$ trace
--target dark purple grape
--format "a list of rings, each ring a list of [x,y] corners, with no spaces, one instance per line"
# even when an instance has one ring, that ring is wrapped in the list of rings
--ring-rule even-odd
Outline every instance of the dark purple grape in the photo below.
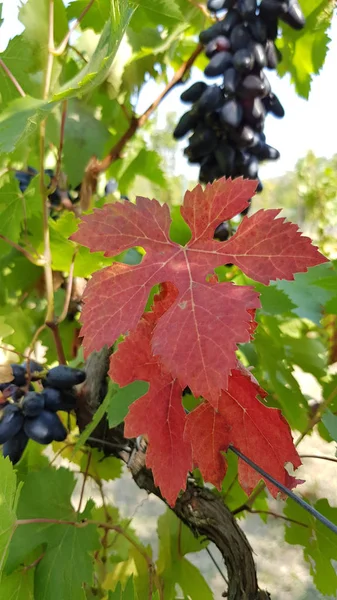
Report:
[[[223,175],[230,176],[233,172],[235,156],[235,150],[229,145],[224,142],[219,143],[214,151],[214,155]]]
[[[223,22],[221,21],[216,22],[216,23],[206,30],[202,31],[199,36],[200,43],[205,45],[206,44],[216,37],[222,34],[223,32]]]
[[[246,99],[253,99],[256,97],[262,97],[266,95],[266,82],[258,76],[250,74],[245,77],[243,81],[239,85],[238,90],[238,94],[241,98]]]
[[[230,230],[227,222],[225,221],[219,224],[215,230],[214,237],[216,239],[221,242],[225,241],[229,238],[230,232]]]
[[[258,180],[258,184],[256,189],[256,193],[261,193],[263,190],[263,186],[261,181],[260,180],[259,178]]]
[[[248,147],[253,143],[254,137],[254,132],[252,128],[246,125],[243,126],[238,129],[231,132],[231,137],[233,141],[237,144],[239,148],[243,148]]]
[[[223,81],[223,88],[224,90],[227,94],[232,95],[235,93],[239,80],[239,76],[235,69],[234,68],[230,68],[225,71]]]
[[[265,106],[267,111],[273,113],[276,117],[280,118],[284,117],[285,113],[284,108],[275,94],[270,93],[267,97],[263,99],[263,102]]]
[[[28,438],[26,434],[22,428],[18,433],[6,442],[5,443],[2,450],[4,458],[8,457],[14,466],[18,461],[19,461],[26,447],[28,442]]]
[[[205,75],[209,77],[216,77],[224,73],[225,69],[232,63],[232,55],[228,52],[223,51],[214,55],[211,59],[204,71]]]
[[[260,16],[263,20],[267,20],[271,18],[277,18],[287,13],[288,7],[287,2],[283,2],[278,0],[262,0],[262,1],[259,7],[259,12]]]
[[[173,133],[174,139],[179,139],[183,137],[196,126],[198,122],[200,117],[197,113],[192,111],[189,111],[183,114],[178,123]]]
[[[247,27],[242,24],[235,26],[230,36],[230,42],[232,51],[235,52],[241,49],[246,49],[249,45],[251,38],[250,33]]]
[[[27,393],[24,397],[22,404],[22,411],[25,416],[32,417],[39,415],[44,408],[44,399],[42,394],[33,391]]]
[[[86,376],[84,370],[74,369],[65,365],[59,365],[49,370],[43,383],[44,387],[50,387],[62,390],[68,389],[85,381]]]
[[[216,12],[221,10],[224,8],[226,1],[227,0],[208,0],[207,4],[207,8],[211,11]]]
[[[249,160],[245,166],[244,167],[242,173],[244,177],[251,179],[256,179],[258,174],[259,163],[256,157],[255,156],[251,156]]]
[[[24,418],[19,407],[13,404],[7,404],[2,412],[2,417],[0,423],[0,444],[4,443],[10,439],[18,433],[22,427],[24,420]]]
[[[22,365],[15,364],[11,364],[12,371],[14,376],[14,380],[10,383],[13,383],[19,387],[25,386],[27,382],[26,375],[26,370],[24,366]]]
[[[56,412],[60,410],[62,405],[61,391],[53,388],[45,388],[41,395],[43,396],[45,409],[52,412]]]
[[[279,61],[279,54],[277,49],[273,41],[272,40],[268,40],[265,47],[265,50],[267,62],[267,67],[270,69],[276,69],[277,66]]]
[[[291,27],[296,30],[301,30],[305,25],[305,19],[299,4],[298,4],[297,0],[290,0],[289,7],[286,13],[281,15],[281,19],[287,24]]]
[[[258,144],[253,146],[250,150],[250,152],[256,156],[260,161],[265,160],[277,160],[280,156],[278,150],[268,145],[263,142],[259,142]]]
[[[29,438],[41,444],[50,444],[53,440],[58,441],[63,441],[67,436],[67,431],[56,414],[52,412],[44,410],[40,414],[39,416],[32,418],[26,418],[24,422],[24,431]]]
[[[248,25],[248,28],[253,38],[258,42],[262,44],[266,43],[267,37],[267,29],[265,24],[261,19],[260,17],[256,17],[255,20],[251,21]]]
[[[212,129],[206,128],[199,128],[189,139],[189,146],[185,149],[185,153],[188,157],[190,152],[195,155],[202,157],[210,153],[215,147],[217,143],[217,138],[215,133]]]
[[[230,100],[225,103],[220,112],[220,117],[224,124],[231,126],[235,128],[239,126],[241,122],[242,118],[242,108],[240,104],[234,100]]]
[[[205,53],[208,58],[210,58],[216,53],[222,51],[228,51],[230,48],[230,44],[229,39],[223,36],[218,36],[212,40],[208,43],[205,49]]]
[[[236,70],[241,73],[247,73],[253,70],[254,64],[254,56],[249,50],[245,49],[241,49],[236,51],[233,57],[233,65]]]
[[[24,391],[20,388],[13,384],[6,384],[6,386],[3,391],[4,393],[5,398],[7,398],[7,400],[10,396],[14,401],[18,401],[24,394]]]
[[[30,378],[32,381],[36,381],[40,379],[41,377],[41,372],[45,371],[44,370],[44,367],[35,361],[31,359],[29,361],[25,361],[22,366],[25,368],[26,372],[28,372],[28,362],[29,364]]]
[[[182,93],[180,97],[183,102],[192,103],[198,101],[201,96],[208,86],[205,82],[196,82],[186,90]]]
[[[265,50],[262,44],[260,44],[256,42],[252,42],[249,47],[249,49],[252,53],[254,58],[255,66],[256,68],[260,68],[261,69],[265,67],[267,63],[267,60]]]
[[[213,85],[208,87],[203,93],[197,104],[198,111],[212,111],[217,109],[223,105],[224,101],[224,97],[222,91],[217,85]]]
[[[239,12],[244,20],[248,20],[254,17],[256,12],[257,4],[256,0],[238,0],[237,6]]]
[[[117,190],[118,186],[117,182],[116,180],[112,178],[107,181],[104,192],[105,192],[105,196],[112,194]]]
[[[238,11],[234,9],[228,11],[225,17],[222,22],[220,21],[222,25],[221,29],[221,33],[226,36],[230,34],[236,25],[241,22],[241,17]]]

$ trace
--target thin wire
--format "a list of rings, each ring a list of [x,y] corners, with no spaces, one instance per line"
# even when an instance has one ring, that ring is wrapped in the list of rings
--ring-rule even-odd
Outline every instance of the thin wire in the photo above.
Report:
[[[228,581],[214,557],[208,547],[205,547],[206,551],[209,555],[211,559],[221,576],[223,578],[227,585],[228,585],[229,582]]]
[[[308,504],[302,499],[297,496],[285,486],[276,480],[270,475],[255,463],[230,444],[228,449],[230,449],[245,462],[261,475],[298,504],[328,528],[334,533],[337,534],[337,526],[334,524],[309,504]]]

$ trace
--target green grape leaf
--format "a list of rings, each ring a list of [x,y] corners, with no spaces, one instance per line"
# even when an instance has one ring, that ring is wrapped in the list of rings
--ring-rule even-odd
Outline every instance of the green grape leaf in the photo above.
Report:
[[[298,338],[287,336],[283,336],[284,349],[289,363],[298,365],[303,371],[313,374],[317,378],[324,377],[327,367],[327,359],[325,346],[319,338],[306,337],[302,336]]]
[[[0,316],[0,339],[6,338],[8,336],[13,334],[14,333],[14,329],[9,325],[6,322],[5,318],[1,315]]]
[[[32,49],[35,61],[35,70],[45,69],[48,52],[49,18],[49,0],[29,0],[21,6],[19,13],[19,19],[25,27],[23,34],[24,39],[29,43]],[[68,22],[65,7],[62,0],[54,0],[54,35],[55,45],[58,45],[64,38],[68,30]]]
[[[328,431],[329,434],[332,439],[337,442],[337,416],[327,409],[324,413],[322,417],[322,421]]]
[[[328,44],[330,40],[327,32],[330,26],[333,13],[333,3],[329,0],[322,0],[318,4],[317,0],[302,0],[301,5],[302,10],[306,19],[306,25],[302,30],[298,31],[285,24],[282,25],[282,37],[278,40],[277,44],[282,54],[282,59],[278,66],[278,73],[282,78],[286,73],[290,73],[291,79],[295,86],[297,93],[308,100],[313,75],[318,74],[323,65],[328,49]]]
[[[274,315],[291,312],[296,306],[288,296],[283,290],[279,289],[274,285],[265,286],[258,284],[254,286],[260,293],[260,299],[262,306],[261,310],[266,314]]]
[[[102,480],[109,481],[120,478],[122,471],[122,464],[119,459],[105,456],[104,452],[92,447],[90,450],[90,456],[89,467],[88,464],[88,455],[83,454],[81,459],[80,466],[82,472],[87,472],[89,476],[96,480]]]
[[[304,526],[296,523],[287,523],[285,529],[285,539],[287,543],[294,545],[299,545],[303,546],[303,556],[310,566],[310,571],[315,585],[320,592],[324,595],[336,597],[337,587],[337,574],[334,565],[337,559],[337,536],[321,523],[301,507],[291,500],[287,500],[286,506],[284,512],[287,517],[304,524]],[[317,510],[335,524],[337,524],[337,508],[330,506],[327,499],[320,499],[313,505]]]
[[[170,238],[175,242],[181,245],[185,245],[191,238],[191,231],[187,224],[181,215],[180,206],[173,206],[171,209],[171,217],[172,221],[170,227]]]
[[[71,185],[75,187],[81,182],[83,177],[85,168],[92,155],[102,158],[105,144],[109,138],[109,133],[103,123],[95,118],[93,112],[76,100],[69,101],[65,126],[65,133],[63,162],[65,171]]]
[[[11,463],[8,458],[4,458],[0,455],[0,532],[0,574],[2,572],[9,545],[14,532],[14,528],[16,521],[16,510],[20,491],[20,487],[17,488],[17,479]]]
[[[23,194],[20,192],[17,181],[13,178],[9,181],[4,183],[0,189],[0,233],[13,242],[18,242],[21,230],[21,225],[25,215],[24,209],[25,205]],[[2,246],[5,242],[0,242]]]
[[[161,167],[161,158],[157,152],[152,150],[147,150],[143,147],[138,154],[129,164],[124,171],[120,174],[118,185],[120,192],[126,194],[138,174],[157,185],[164,187],[167,185],[166,179],[163,171]]]
[[[84,94],[91,92],[106,79],[130,19],[134,10],[127,0],[112,0],[110,16],[105,24],[96,48],[89,61],[75,77],[62,86],[60,90],[53,96],[53,100],[57,101],[75,96],[80,92]]]
[[[18,35],[10,40],[6,49],[0,55],[2,60],[24,90],[26,94],[33,95],[37,95],[37,86],[28,75],[33,59],[32,47],[26,41],[23,35]],[[18,97],[19,93],[5,72],[1,68],[0,73],[0,88],[1,92],[0,101],[3,109],[10,101]]]
[[[132,0],[133,3],[142,7],[148,10],[170,17],[174,19],[183,20],[183,16],[175,0],[157,0],[155,3],[151,0]]]
[[[115,384],[115,392],[107,409],[107,414],[109,422],[109,427],[112,428],[123,422],[128,412],[130,405],[136,400],[147,393],[149,386],[148,382],[139,381],[135,381],[130,384],[122,388]]]
[[[32,568],[28,570],[17,571],[7,576],[5,574],[0,582],[0,597],[7,600],[34,600],[34,572]]]
[[[54,104],[31,97],[27,96],[18,98],[10,102],[0,116],[0,153],[11,153],[21,142],[26,144],[30,135],[35,132],[37,127],[54,107]]]
[[[50,523],[46,522],[19,526],[16,530],[10,545],[8,559],[6,565],[6,572],[11,573],[18,565],[27,562],[29,553],[36,549],[44,547],[44,556],[37,566],[35,576],[35,600],[85,600],[85,593],[82,587],[83,583],[92,584],[93,564],[90,554],[99,547],[99,540],[96,526],[75,527],[67,524]],[[77,515],[71,503],[71,499],[76,482],[73,474],[69,471],[62,468],[56,470],[48,468],[28,473],[25,479],[17,510],[18,519],[57,519],[73,522],[80,521],[83,515]]]
[[[82,584],[92,585],[93,561],[89,553],[98,548],[98,538],[96,529],[93,525],[80,529],[68,526],[60,526],[52,531],[48,537],[48,549],[44,557],[37,566],[35,576],[35,600],[81,600],[85,600],[86,596]]]
[[[37,323],[41,324],[41,315],[37,312],[27,308],[23,308],[19,305],[13,306],[8,305],[3,307],[1,311],[7,325],[13,329],[13,333],[6,336],[6,343],[11,344],[15,347],[16,351],[23,353],[30,344],[36,330],[36,325]]]
[[[81,20],[80,26],[82,30],[89,28],[94,30],[96,34],[101,32],[107,20],[109,19],[111,6],[111,0],[96,0],[90,8],[90,9]],[[88,4],[87,0],[71,0],[66,10],[67,14],[69,20],[76,19],[80,16]]]
[[[326,263],[317,267],[309,268],[307,272],[296,274],[293,281],[279,281],[275,284],[277,288],[284,291],[290,299],[296,306],[292,311],[301,318],[305,318],[309,319],[318,325],[322,317],[322,312],[324,304],[335,295],[333,285],[337,286],[336,276],[336,272],[331,268],[331,264]],[[326,282],[327,278],[333,280],[332,289],[326,289],[320,285],[321,281]]]
[[[133,577],[131,577],[127,582],[123,590],[121,583],[119,582],[116,588],[113,592],[109,590],[109,593],[108,600],[136,600],[135,592],[134,587],[133,581]]]
[[[183,558],[174,565],[170,576],[175,582],[179,584],[187,598],[193,598],[193,600],[213,600],[214,598],[213,593],[200,571],[197,567],[192,564],[187,559]]]

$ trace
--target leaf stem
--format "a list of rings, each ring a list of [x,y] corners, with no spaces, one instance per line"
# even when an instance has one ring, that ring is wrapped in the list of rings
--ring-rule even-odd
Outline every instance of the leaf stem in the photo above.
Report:
[[[307,426],[296,441],[295,446],[297,447],[304,438],[313,428],[321,419],[325,411],[337,395],[337,385],[329,395],[320,405],[317,411],[313,417],[309,421]]]
[[[0,233],[0,238],[4,241],[9,245],[18,251],[25,256],[28,260],[34,264],[39,266],[43,266],[43,261],[42,257],[34,258],[34,257],[31,253],[26,250],[21,246],[12,241],[5,236],[1,234]]]
[[[64,141],[65,125],[67,113],[67,104],[68,106],[67,100],[64,100],[62,104],[61,122],[60,131],[60,140],[59,144],[57,160],[55,172],[55,180],[57,186],[57,184],[60,176],[61,168],[62,152],[63,152]]]
[[[0,57],[0,66],[4,71],[8,77],[12,82],[14,86],[17,90],[19,93],[21,97],[26,97],[26,94],[17,80],[13,74]]]
[[[316,455],[300,455],[300,459],[305,458],[320,459],[337,463],[337,458],[330,457],[326,456]]]
[[[246,511],[253,514],[264,514],[287,521],[292,522],[299,525],[307,528],[309,526],[308,525],[304,523],[291,518],[289,518],[279,513],[273,512],[275,511],[263,510],[256,510],[251,508],[247,505],[242,505],[242,506],[232,512],[233,515]]]
[[[54,48],[53,51],[54,56],[58,56],[62,55],[67,45],[72,34],[81,22],[88,11],[89,11],[95,0],[90,0],[86,7],[83,10],[78,18],[73,24],[57,48]]]
[[[83,481],[80,494],[79,502],[77,510],[77,514],[80,514],[82,505],[85,487],[87,481],[89,470],[91,460],[92,456],[92,452],[89,451],[88,454],[87,458],[87,462],[85,471],[83,475]]]
[[[45,323],[50,329],[53,335],[58,358],[59,364],[67,364],[63,347],[59,332],[58,323],[54,321],[50,322]]]
[[[66,294],[63,308],[61,314],[57,319],[57,325],[64,321],[68,313],[71,297],[73,285],[74,270],[75,262],[76,255],[78,251],[78,248],[76,248],[73,254],[68,277],[67,283]]]

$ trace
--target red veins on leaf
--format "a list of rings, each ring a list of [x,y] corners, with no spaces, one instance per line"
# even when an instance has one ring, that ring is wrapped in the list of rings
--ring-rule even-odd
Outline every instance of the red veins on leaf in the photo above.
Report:
[[[228,390],[222,392],[217,411],[206,401],[188,415],[185,428],[185,439],[191,442],[194,466],[198,466],[206,481],[213,483],[219,490],[226,471],[226,464],[221,452],[226,451],[231,444],[290,489],[296,486],[300,481],[289,475],[284,466],[288,461],[296,468],[302,464],[294,446],[289,426],[279,410],[265,406],[257,399],[258,395],[263,398],[267,395],[243,366],[238,363],[238,368],[233,370],[229,380]],[[261,478],[260,475],[243,461],[239,459],[238,475],[241,486],[249,495]],[[274,497],[278,495],[279,489],[266,481],[267,486]]]
[[[145,313],[136,328],[123,342],[119,344],[117,352],[111,356],[109,375],[115,381],[124,386],[136,380],[144,380],[150,383],[149,391],[142,397],[132,404],[125,422],[125,435],[130,438],[145,434],[148,440],[148,447],[146,455],[147,466],[152,469],[155,483],[161,490],[168,503],[173,506],[180,490],[185,489],[187,475],[192,469],[192,455],[190,442],[183,438],[186,415],[182,405],[182,388],[178,382],[160,363],[157,358],[152,355],[151,339],[156,322],[176,297],[176,290],[171,286],[165,286],[162,292],[155,300],[153,312]]]
[[[170,217],[168,206],[142,197],[137,198],[136,204],[128,203],[108,204],[83,217],[78,230],[71,239],[89,247],[93,251],[104,251],[106,256],[114,256],[129,248],[140,246],[147,251],[141,263],[135,266],[116,263],[94,274],[88,285],[84,296],[83,325],[81,332],[86,356],[106,344],[112,345],[119,336],[135,329],[143,313],[151,288],[156,284],[169,282],[175,286],[177,295],[173,303],[158,320],[152,335],[152,353],[160,356],[160,361],[182,387],[189,386],[195,396],[204,396],[217,410],[222,388],[227,390],[229,373],[236,365],[235,351],[238,343],[248,342],[254,329],[253,318],[254,310],[259,307],[258,295],[251,287],[235,285],[227,282],[214,284],[213,277],[215,267],[228,263],[235,263],[249,276],[265,284],[276,278],[293,279],[294,272],[303,271],[326,260],[311,243],[308,237],[301,236],[296,226],[277,218],[278,210],[262,210],[251,217],[245,217],[234,236],[224,243],[213,239],[214,230],[222,221],[230,219],[245,209],[256,188],[256,182],[240,178],[233,180],[224,178],[202,189],[200,185],[186,193],[181,213],[191,230],[191,240],[184,248],[169,239]]]

